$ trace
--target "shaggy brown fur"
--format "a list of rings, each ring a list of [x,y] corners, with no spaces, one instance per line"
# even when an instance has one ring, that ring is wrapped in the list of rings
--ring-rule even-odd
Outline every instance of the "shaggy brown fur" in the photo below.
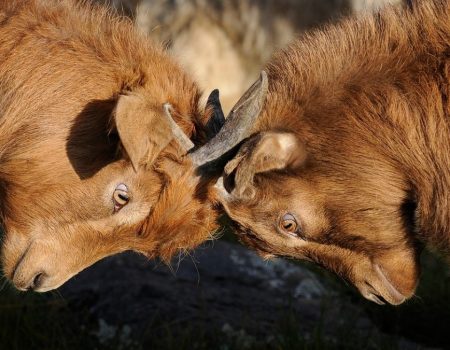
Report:
[[[181,149],[175,141],[168,144],[173,137],[163,116],[163,103],[170,103],[175,111],[175,120],[196,143],[204,142],[203,127],[210,113],[201,111],[199,105],[200,92],[197,87],[160,47],[149,42],[147,37],[137,33],[129,21],[115,17],[103,9],[76,4],[69,0],[0,0],[0,185],[2,222],[6,231],[2,251],[4,273],[18,288],[44,291],[57,287],[73,275],[103,257],[132,248],[149,256],[160,256],[166,260],[178,251],[188,249],[207,239],[216,226],[211,206],[205,202],[207,195],[196,182],[188,160],[180,160]],[[130,202],[118,212],[114,212],[113,192],[121,182],[129,188]],[[167,144],[162,156],[153,161]]]
[[[364,296],[376,302],[386,301],[396,304],[413,295],[419,277],[419,255],[422,242],[449,254],[450,249],[450,101],[450,0],[419,1],[410,9],[387,9],[378,14],[346,20],[338,25],[315,32],[275,55],[267,69],[270,85],[265,107],[256,129],[260,131],[227,167],[228,181],[234,180],[235,185],[231,192],[223,191],[221,201],[229,215],[240,228],[243,240],[266,255],[281,255],[312,260],[336,272],[356,285]],[[291,215],[295,218],[297,227],[290,226]],[[304,154],[299,161],[293,152]]]

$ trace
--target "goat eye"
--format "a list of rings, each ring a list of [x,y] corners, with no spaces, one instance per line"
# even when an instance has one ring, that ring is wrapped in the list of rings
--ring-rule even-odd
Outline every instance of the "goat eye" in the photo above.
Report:
[[[281,217],[281,219],[279,223],[279,227],[282,232],[285,232],[291,234],[297,234],[299,230],[299,226],[296,219],[292,214],[288,213]]]
[[[114,207],[115,211],[118,211],[128,203],[130,199],[127,186],[123,184],[119,184],[114,191],[113,196]]]

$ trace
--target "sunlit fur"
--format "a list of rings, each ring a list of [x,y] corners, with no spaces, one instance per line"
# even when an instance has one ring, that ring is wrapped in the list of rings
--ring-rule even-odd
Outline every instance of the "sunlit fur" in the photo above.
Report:
[[[377,289],[376,293],[391,303],[403,302],[392,290],[392,286],[406,298],[413,295],[419,275],[419,257],[421,242],[437,248],[448,254],[450,249],[450,117],[449,86],[450,64],[450,2],[445,0],[415,1],[412,8],[399,9],[389,8],[377,14],[354,18],[312,33],[295,42],[287,49],[276,54],[267,68],[270,84],[268,97],[256,131],[281,131],[294,134],[305,149],[307,156],[305,163],[295,169],[257,174],[254,179],[255,196],[250,199],[224,197],[222,201],[226,210],[242,233],[245,241],[265,254],[283,255],[315,261],[354,283],[364,295],[368,284]],[[279,215],[284,211],[297,213],[304,228],[303,237],[297,238],[282,234],[275,229]],[[276,153],[258,160],[266,161]],[[379,267],[384,275],[375,274]]]
[[[203,126],[210,113],[199,106],[200,93],[197,87],[173,60],[158,46],[136,31],[129,20],[114,16],[104,9],[68,0],[0,0],[0,178],[1,218],[6,232],[3,240],[2,261],[5,274],[21,289],[27,289],[37,273],[45,274],[36,290],[43,291],[57,287],[79,271],[105,256],[130,249],[139,251],[149,256],[162,256],[167,262],[173,254],[193,247],[210,236],[215,228],[215,215],[202,190],[197,190],[196,178],[188,159],[182,160],[183,151],[173,140],[156,162],[133,170],[115,127],[115,108],[122,95],[140,95],[148,104],[136,119],[142,131],[148,130],[148,137],[141,140],[144,146],[151,142],[153,133],[159,132],[164,102],[173,105],[175,120],[197,144],[204,142]],[[119,183],[127,184],[132,199],[119,213],[113,213],[112,193]]]

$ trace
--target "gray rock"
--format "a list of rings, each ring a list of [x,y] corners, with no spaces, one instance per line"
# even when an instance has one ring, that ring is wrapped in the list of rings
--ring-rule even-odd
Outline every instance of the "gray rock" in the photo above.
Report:
[[[165,319],[177,322],[192,320],[210,328],[221,329],[226,323],[234,329],[240,329],[244,326],[249,331],[256,334],[267,331],[282,313],[284,308],[292,307],[306,318],[304,326],[313,326],[320,316],[320,306],[325,287],[309,271],[302,267],[282,260],[270,262],[263,261],[252,252],[240,246],[218,241],[211,247],[201,247],[191,256],[169,267],[157,261],[150,261],[131,252],[105,259],[74,278],[61,289],[62,296],[88,307],[93,316],[103,320],[109,325],[127,324],[135,331],[142,330],[152,319],[156,313]],[[295,295],[297,286],[302,280],[313,281],[303,285],[303,294]],[[322,292],[317,293],[318,287]]]
[[[75,277],[61,289],[61,293],[74,308],[87,309],[98,325],[95,335],[103,345],[112,339],[119,339],[123,349],[129,349],[149,327],[154,327],[156,319],[173,328],[190,326],[203,332],[218,332],[242,349],[249,348],[257,342],[270,343],[279,335],[275,326],[281,319],[294,315],[298,334],[304,339],[313,337],[318,326],[327,338],[338,343],[342,338],[342,330],[351,331],[351,336],[372,337],[381,334],[366,316],[346,298],[331,290],[324,281],[304,267],[285,260],[264,261],[254,253],[241,246],[219,241],[197,249],[191,256],[176,262],[170,267],[156,261],[152,261],[132,253],[126,253],[103,260]],[[413,349],[415,344],[404,340],[399,349]]]

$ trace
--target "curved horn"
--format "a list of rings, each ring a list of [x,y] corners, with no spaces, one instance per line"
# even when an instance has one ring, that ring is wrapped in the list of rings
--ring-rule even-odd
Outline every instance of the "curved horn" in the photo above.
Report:
[[[225,123],[216,136],[203,146],[191,153],[191,157],[194,164],[199,167],[209,162],[214,161],[240,143],[244,139],[251,135],[252,129],[256,120],[260,113],[264,103],[268,88],[268,80],[266,71],[262,71],[259,80],[254,83],[244,94],[235,105],[226,119]]]
[[[169,103],[165,103],[163,106],[164,110],[164,114],[166,117],[167,121],[168,121],[174,137],[182,148],[187,152],[191,150],[194,146],[193,142],[189,139],[183,131],[174,120],[172,116],[172,107]]]
[[[225,123],[225,118],[222,109],[219,97],[219,90],[215,88],[208,97],[207,104],[208,107],[212,108],[213,112],[211,117],[205,126],[206,130],[206,135],[208,140],[212,139],[219,131]],[[191,140],[187,137],[183,131],[174,120],[172,116],[173,112],[173,109],[169,102],[163,105],[164,115],[169,124],[171,130],[174,137],[182,148],[186,151],[186,153],[193,149],[194,145]]]
[[[213,114],[209,120],[206,125],[206,134],[208,140],[212,139],[221,129],[225,122],[225,118],[220,101],[219,94],[219,90],[215,88],[211,93],[208,98],[207,102],[207,106],[213,109]]]

